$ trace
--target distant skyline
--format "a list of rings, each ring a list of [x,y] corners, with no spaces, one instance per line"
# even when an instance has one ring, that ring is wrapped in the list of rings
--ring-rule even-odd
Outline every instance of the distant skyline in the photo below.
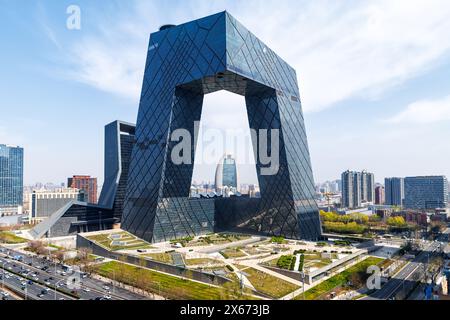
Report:
[[[444,0],[420,1],[326,1],[200,1],[109,1],[104,3],[83,0],[77,1],[81,11],[81,30],[67,30],[66,25],[66,9],[73,1],[26,1],[0,0],[0,34],[2,41],[0,75],[0,143],[22,146],[25,150],[25,184],[53,182],[60,183],[76,173],[98,177],[101,185],[103,181],[103,134],[105,125],[113,120],[136,121],[149,34],[168,22],[178,24],[227,9],[297,70],[315,181],[336,180],[344,170],[367,170],[374,173],[377,183],[391,176],[443,175],[450,176],[450,146],[446,139],[450,134],[450,43],[448,39],[450,2]],[[221,130],[241,128],[248,129],[243,97],[224,92],[205,96],[204,129],[213,128]],[[195,166],[194,180],[214,181],[215,165]],[[251,163],[238,168],[241,182],[256,182],[255,170]],[[247,150],[242,146],[235,155],[239,164]]]

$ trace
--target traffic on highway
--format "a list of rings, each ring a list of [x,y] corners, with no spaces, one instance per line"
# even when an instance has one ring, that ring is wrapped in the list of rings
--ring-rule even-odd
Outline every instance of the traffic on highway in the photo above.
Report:
[[[16,293],[25,299],[46,300],[127,300],[141,300],[146,298],[123,288],[116,287],[111,283],[92,278],[86,273],[76,270],[72,267],[52,261],[46,257],[42,258],[21,252],[0,247],[0,284]],[[8,300],[11,295],[6,294]]]

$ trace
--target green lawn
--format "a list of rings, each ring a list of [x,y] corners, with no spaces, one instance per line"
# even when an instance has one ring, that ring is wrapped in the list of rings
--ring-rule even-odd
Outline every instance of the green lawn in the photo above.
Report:
[[[104,234],[100,234],[96,235],[88,236],[86,238],[112,251],[126,250],[149,249],[153,248],[149,243],[134,236],[126,232],[117,232],[119,233]],[[123,245],[112,245],[112,241],[122,241],[127,242]],[[121,239],[112,239],[110,235],[121,235]]]
[[[226,259],[243,257],[247,256],[246,254],[239,249],[237,248],[229,248],[231,249],[226,249],[220,252],[220,254],[226,258]]]
[[[314,252],[310,251],[306,251],[305,253],[304,251],[304,267],[307,268],[319,268],[323,267],[332,263],[332,258],[333,259],[337,259],[337,254],[333,253],[331,255],[331,259],[329,258],[322,258],[321,253]],[[279,258],[276,258],[267,262],[268,265],[274,267],[279,267],[281,266],[277,265],[280,260],[283,256]],[[285,268],[283,269],[289,269],[290,263],[290,261],[285,264]],[[293,258],[295,257],[291,255],[292,259]]]
[[[0,232],[0,243],[13,244],[25,243],[29,241],[30,240],[25,239],[15,235],[15,234],[10,232],[4,231],[5,232]]]
[[[222,262],[223,261],[207,258],[195,258],[193,259],[185,259],[186,265],[190,266],[195,265],[199,265],[216,264],[221,264]]]
[[[115,277],[116,280],[133,286],[142,287],[146,290],[173,300],[221,300],[224,296],[224,289],[211,286],[197,282],[183,279],[173,276],[164,274],[151,270],[114,261],[98,265],[97,273],[110,279]]]
[[[238,234],[234,234],[220,233],[218,234],[212,234],[204,236],[201,237],[196,240],[193,240],[183,244],[183,246],[188,247],[203,246],[211,244],[217,245],[222,244],[229,243],[251,238],[247,235]]]
[[[328,279],[314,287],[305,292],[305,300],[313,300],[318,298],[324,294],[338,287],[345,285],[349,281],[350,277],[353,273],[365,272],[370,265],[377,265],[385,260],[381,258],[369,257],[344,271]],[[304,299],[302,294],[294,299],[298,300]]]
[[[142,255],[150,258],[153,260],[169,264],[173,264],[173,262],[172,255],[169,253],[149,253],[149,254]]]
[[[244,268],[242,271],[246,274],[248,279],[257,290],[274,298],[280,298],[290,293],[299,288],[299,287],[291,283],[266,273],[250,267],[251,268]]]

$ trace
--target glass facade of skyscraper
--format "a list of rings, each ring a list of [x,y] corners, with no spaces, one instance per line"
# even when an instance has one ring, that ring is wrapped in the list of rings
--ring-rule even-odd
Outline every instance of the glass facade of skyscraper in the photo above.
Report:
[[[238,186],[237,166],[236,161],[231,155],[227,155],[222,158],[218,164],[216,169],[215,182],[215,186],[216,192],[220,193],[222,189],[226,187],[232,189],[237,190]]]
[[[231,156],[224,158],[223,169],[223,185],[233,188],[237,188],[237,170],[236,163],[235,159],[231,158]]]
[[[23,162],[24,152],[23,148],[4,145],[0,144],[0,209],[13,209],[23,205]]]
[[[408,209],[428,209],[447,208],[448,204],[448,179],[444,176],[426,176],[420,177],[408,177],[404,179],[405,198],[404,207]]]
[[[226,11],[205,18],[161,30],[151,35],[136,129],[136,140],[131,160],[122,224],[122,228],[148,241],[164,241],[189,235],[193,236],[213,231],[218,221],[214,215],[218,210],[209,199],[189,200],[195,152],[192,144],[191,163],[175,164],[171,159],[171,155],[178,142],[167,140],[177,128],[187,130],[191,135],[193,141],[197,141],[195,123],[200,120],[204,94],[225,90],[245,96],[250,130],[277,130],[279,134],[279,159],[276,173],[272,175],[261,174],[268,166],[259,159],[255,159],[261,194],[261,198],[251,212],[235,218],[255,232],[298,239],[318,239],[321,235],[321,225],[316,202],[313,177],[296,73],[291,67]],[[272,136],[268,134],[266,155],[276,151],[270,150]],[[258,146],[258,137],[254,138],[253,144]]]
[[[405,194],[404,187],[404,179],[402,178],[393,177],[391,178],[386,178],[385,181],[385,203],[386,205],[397,206],[403,206]]]

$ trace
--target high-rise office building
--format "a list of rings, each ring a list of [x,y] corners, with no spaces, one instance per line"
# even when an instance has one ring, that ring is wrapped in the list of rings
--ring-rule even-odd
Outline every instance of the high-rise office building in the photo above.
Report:
[[[448,182],[446,176],[419,176],[415,177],[406,177],[404,180],[404,186],[405,196],[404,207],[408,209],[428,209],[447,208],[448,204]]]
[[[385,191],[383,186],[377,186],[375,189],[375,204],[382,205],[385,203]]]
[[[346,208],[357,208],[361,207],[361,174],[362,173],[348,170],[341,174],[342,188],[342,206]]]
[[[373,203],[375,199],[375,187],[374,174],[368,172],[364,170],[364,171],[361,172],[361,200],[364,202],[369,202]]]
[[[374,175],[365,171],[360,172],[348,170],[341,174],[342,194],[342,207],[352,209],[361,207],[363,202],[374,202],[375,198]]]
[[[404,185],[404,178],[393,177],[391,178],[385,178],[385,203],[386,205],[397,206],[403,206],[405,196]]]
[[[99,200],[100,205],[113,209],[114,217],[120,222],[122,218],[122,213],[126,190],[130,162],[135,136],[135,125],[122,121],[115,121],[105,126],[105,140],[104,169],[104,182]]]
[[[231,155],[227,155],[220,159],[216,169],[215,180],[215,188],[216,192],[221,193],[225,187],[233,192],[237,192],[238,182],[238,177],[236,160]]]
[[[74,175],[73,177],[69,178],[68,179],[68,188],[73,188],[77,189],[84,190],[87,195],[87,201],[90,203],[95,204],[98,202],[97,193],[97,187],[98,189],[97,182],[97,178],[94,178],[90,176],[82,175]]]
[[[23,162],[24,152],[23,148],[19,147],[0,144],[0,214],[8,215],[21,213],[23,204]]]
[[[150,40],[137,122],[136,141],[132,156],[122,223],[122,228],[146,240],[155,242],[209,233],[219,226],[220,204],[229,205],[224,212],[228,227],[239,227],[263,234],[298,239],[318,239],[321,235],[321,226],[315,197],[314,184],[296,73],[294,69],[226,11],[176,26],[165,26],[150,36]],[[261,198],[250,199],[253,205],[232,206],[233,198],[221,199],[217,202],[213,199],[189,199],[195,152],[193,143],[189,161],[176,165],[171,158],[172,151],[179,145],[176,141],[167,141],[167,137],[180,128],[188,131],[196,142],[195,123],[200,120],[204,95],[221,90],[227,90],[245,97],[250,128],[258,132],[265,129],[272,137],[272,132],[283,132],[279,136],[279,159],[272,169],[258,157],[256,167],[260,188]],[[269,151],[256,149],[255,154]],[[257,141],[253,141],[257,147],[262,147]]]

